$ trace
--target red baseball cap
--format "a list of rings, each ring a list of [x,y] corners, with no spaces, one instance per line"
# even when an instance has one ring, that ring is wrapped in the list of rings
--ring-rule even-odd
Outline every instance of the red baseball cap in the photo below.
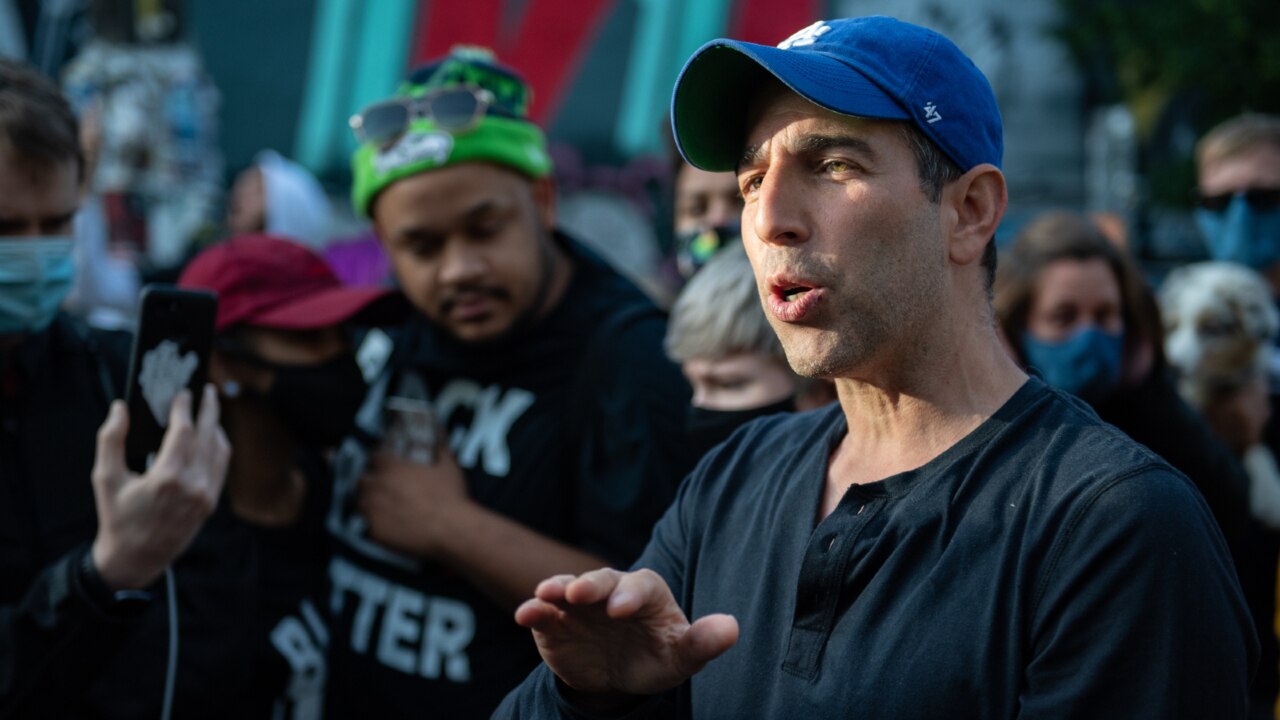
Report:
[[[321,256],[303,245],[271,235],[250,234],[236,236],[201,252],[186,267],[178,281],[180,287],[208,289],[217,292],[219,300],[215,328],[218,333],[240,324],[290,330],[312,330],[339,324],[366,310],[391,309],[400,305],[389,299],[397,294],[386,288],[344,286]]]

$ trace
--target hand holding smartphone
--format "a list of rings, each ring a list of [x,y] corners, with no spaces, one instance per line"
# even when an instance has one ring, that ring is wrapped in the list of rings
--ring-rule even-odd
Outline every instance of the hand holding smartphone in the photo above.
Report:
[[[139,473],[145,472],[150,457],[159,450],[166,428],[173,399],[184,388],[191,392],[193,418],[198,416],[203,387],[207,380],[209,360],[213,339],[217,299],[214,293],[154,284],[143,287],[138,331],[134,337],[126,388],[126,401],[129,412],[129,427],[125,443],[126,463],[130,470]]]

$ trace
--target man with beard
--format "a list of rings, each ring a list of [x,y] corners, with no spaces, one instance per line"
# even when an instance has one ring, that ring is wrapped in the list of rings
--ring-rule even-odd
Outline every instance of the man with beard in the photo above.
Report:
[[[694,54],[676,83],[672,114],[678,143],[689,162],[709,170],[735,169],[745,200],[742,229],[762,303],[796,373],[835,379],[840,402],[828,410],[759,420],[706,457],[686,482],[632,573],[607,569],[546,579],[515,616],[533,632],[545,662],[500,708],[496,717],[867,717],[872,718],[1243,717],[1257,645],[1225,544],[1196,488],[1157,457],[1099,420],[1085,404],[1020,372],[998,341],[991,310],[993,237],[1006,206],[1001,119],[991,87],[973,63],[938,33],[881,16],[814,23],[775,47],[715,40]]]
[[[480,48],[461,48],[413,73],[397,97],[368,107],[351,121],[361,145],[354,156],[354,205],[371,218],[404,293],[419,312],[401,331],[357,418],[358,433],[343,445],[336,463],[337,486],[328,525],[339,545],[330,567],[332,624],[329,711],[334,717],[401,717],[430,712],[441,717],[484,717],[539,659],[527,633],[511,620],[511,611],[545,576],[635,560],[687,468],[682,418],[690,395],[678,369],[662,356],[665,317],[633,286],[555,228],[554,188],[543,133],[528,120],[529,87]],[[367,365],[378,365],[376,334],[360,350]]]

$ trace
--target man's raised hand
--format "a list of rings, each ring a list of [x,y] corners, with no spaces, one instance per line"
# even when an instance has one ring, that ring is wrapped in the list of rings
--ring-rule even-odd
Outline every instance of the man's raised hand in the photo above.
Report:
[[[182,390],[172,403],[169,424],[156,459],[143,476],[136,475],[126,468],[124,447],[129,421],[127,409],[122,401],[113,402],[107,420],[99,430],[93,477],[99,527],[92,549],[92,557],[99,574],[111,589],[144,588],[184,551],[218,502],[230,457],[230,446],[219,424],[219,404],[212,386],[206,386],[198,419],[191,419],[191,393]]]
[[[579,693],[620,700],[626,696],[657,694],[682,683],[736,643],[738,636],[738,622],[730,615],[717,614],[705,616],[690,624],[662,577],[648,569],[627,573],[603,568],[578,576],[557,576],[539,583],[534,597],[518,607],[516,622],[531,629],[543,659],[564,684]]]

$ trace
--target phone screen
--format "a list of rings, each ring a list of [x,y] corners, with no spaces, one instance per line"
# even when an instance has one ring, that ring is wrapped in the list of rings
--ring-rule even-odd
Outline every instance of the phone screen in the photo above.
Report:
[[[142,291],[139,327],[133,343],[126,393],[130,419],[126,447],[126,462],[133,471],[144,472],[150,458],[159,448],[168,423],[171,403],[181,389],[190,389],[193,399],[193,413],[198,413],[203,386],[207,381],[209,358],[213,337],[217,298],[212,292],[182,289],[165,285],[147,285]]]

